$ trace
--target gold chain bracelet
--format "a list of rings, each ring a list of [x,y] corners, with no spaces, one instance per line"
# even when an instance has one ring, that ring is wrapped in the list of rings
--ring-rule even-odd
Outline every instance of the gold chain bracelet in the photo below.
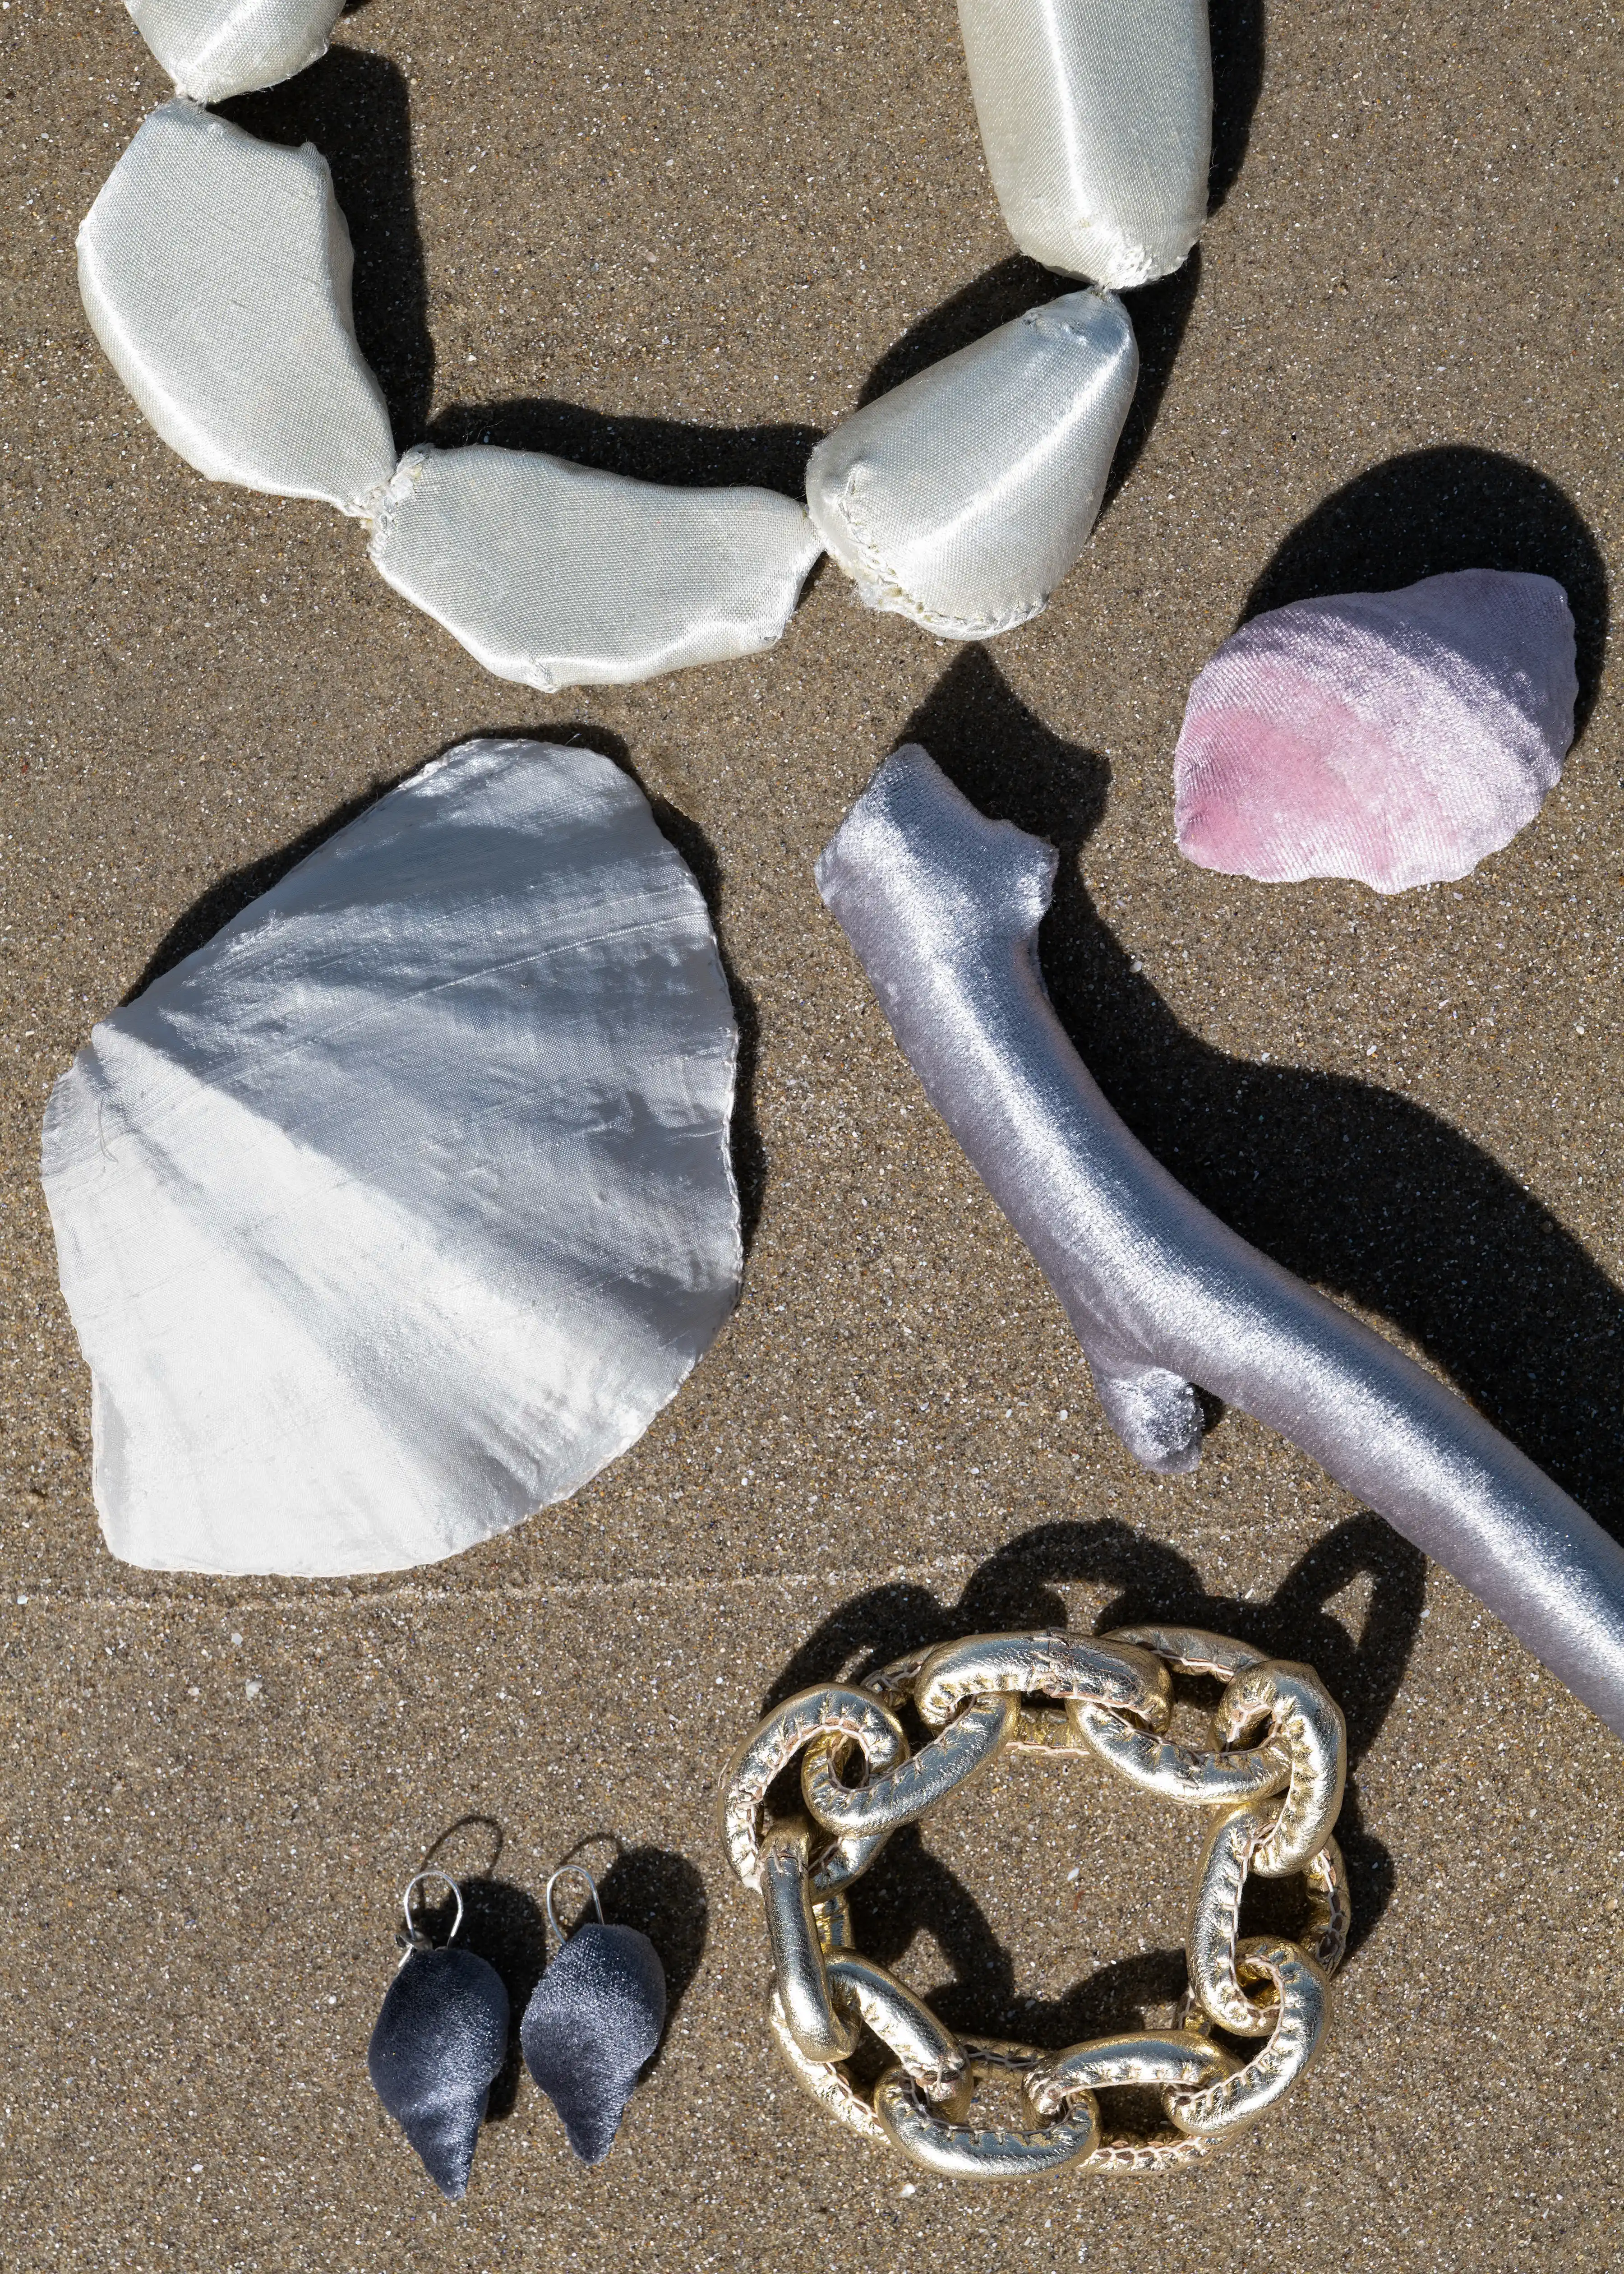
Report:
[[[1333,1834],[1347,1773],[1343,1716],[1312,1670],[1199,1630],[1145,1624],[1086,1640],[1055,1631],[974,1637],[910,1653],[857,1685],[826,1683],[799,1692],[772,1711],[728,1765],[721,1803],[722,1834],[737,1878],[763,1898],[775,1974],[767,2001],[770,2029],[796,2081],[847,2127],[940,2175],[979,2179],[1030,2176],[1067,2165],[1102,2172],[1149,2172],[1196,2162],[1248,2127],[1302,2075],[1326,2034],[1329,1977],[1343,1955],[1350,1922],[1345,1869]],[[1085,2042],[1057,2052],[952,2033],[912,1990],[854,1949],[846,1891],[891,1835],[986,1770],[1006,1749],[1095,1756],[1143,1790],[1219,1812],[1202,1849],[1185,1941],[1191,1984],[1170,2026]],[[1301,1940],[1238,1935],[1242,1894],[1251,1873],[1306,1878],[1308,1918]],[[1158,2087],[1173,2130],[1151,2138],[1101,2137],[1097,2093],[1122,2086]],[[1169,1737],[1173,1673],[1222,1680],[1207,1751]],[[992,2073],[1017,2080],[1031,2122],[1014,2127],[974,2121],[976,2089]],[[761,1810],[770,1786],[798,1754],[808,1815],[763,1833]],[[866,2026],[895,2059],[868,2096],[846,2071]],[[910,1702],[931,1736],[914,1753],[898,1715]],[[1244,2061],[1220,2044],[1214,2031],[1267,2041]],[[861,1755],[863,1781],[844,1781],[854,1751]]]

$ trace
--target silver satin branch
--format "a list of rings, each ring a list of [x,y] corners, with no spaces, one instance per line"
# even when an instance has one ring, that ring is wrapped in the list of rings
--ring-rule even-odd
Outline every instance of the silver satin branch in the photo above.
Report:
[[[1055,1288],[1086,1352],[1111,1424],[1138,1458],[1164,1473],[1191,1469],[1199,1459],[1202,1423],[1195,1383],[1282,1432],[1456,1577],[1618,1734],[1624,1735],[1624,1551],[1568,1496],[1457,1395],[1356,1319],[1247,1244],[1193,1199],[1128,1131],[1080,1060],[1047,997],[1035,948],[1058,861],[1053,847],[978,813],[917,745],[887,760],[818,862],[818,886],[854,948],[898,1042],[935,1105]]]

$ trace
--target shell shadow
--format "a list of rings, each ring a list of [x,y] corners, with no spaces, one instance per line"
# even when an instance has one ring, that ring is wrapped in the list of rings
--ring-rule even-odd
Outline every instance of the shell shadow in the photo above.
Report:
[[[1042,969],[1057,1013],[1113,1106],[1160,1162],[1222,1220],[1299,1277],[1393,1321],[1500,1431],[1616,1534],[1624,1538],[1624,1466],[1619,1393],[1624,1362],[1624,1298],[1572,1232],[1477,1145],[1415,1100],[1350,1077],[1238,1059],[1185,1029],[1093,906],[1074,858],[1063,858],[1040,944]],[[1014,697],[982,650],[956,660],[899,738],[921,741],[974,803],[1073,853],[1102,807],[1109,772],[1102,757],[1050,734]]]
[[[1426,1559],[1378,1517],[1365,1513],[1335,1527],[1302,1556],[1265,1602],[1212,1592],[1189,1557],[1116,1520],[1043,1525],[1016,1537],[976,1569],[956,1603],[945,1604],[919,1584],[884,1584],[857,1595],[824,1619],[787,1663],[763,1703],[763,1712],[813,1682],[861,1678],[906,1651],[974,1632],[1066,1627],[1070,1612],[1060,1585],[1084,1583],[1115,1590],[1097,1630],[1152,1619],[1207,1627],[1316,1668],[1345,1714],[1351,1773],[1337,1835],[1347,1862],[1354,1915],[1350,1959],[1375,1929],[1395,1890],[1392,1856],[1363,1820],[1357,1770],[1385,1722],[1414,1647],[1425,1600]],[[951,2027],[1054,2048],[1101,2031],[1145,2024],[1153,2008],[1169,2007],[1185,1984],[1183,1951],[1160,1948],[1109,1966],[1048,2001],[1019,1992],[1011,1960],[964,1881],[927,1847],[917,1825],[894,1836],[879,1867],[854,1885],[852,1897],[857,1947],[878,1963],[893,1968],[919,1932],[928,1931],[948,1963],[951,1979],[929,1992],[931,2005]],[[1246,1921],[1289,1931],[1300,1891],[1287,1883],[1251,1894]],[[1365,1599],[1355,1623],[1332,1605],[1361,1586]]]
[[[1575,739],[1583,732],[1598,691],[1609,625],[1608,574],[1600,549],[1584,517],[1558,483],[1526,463],[1476,446],[1447,445],[1405,454],[1365,471],[1327,497],[1285,538],[1254,584],[1238,619],[1240,622],[1294,600],[1363,590],[1391,591],[1433,575],[1474,567],[1539,573],[1557,580],[1566,590],[1575,623],[1579,690]]]

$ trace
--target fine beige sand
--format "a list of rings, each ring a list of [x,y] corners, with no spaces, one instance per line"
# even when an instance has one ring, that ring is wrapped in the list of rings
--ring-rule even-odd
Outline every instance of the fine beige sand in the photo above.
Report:
[[[145,111],[168,91],[117,0],[11,0],[3,27],[5,2081],[0,2093],[1,2258],[20,2270],[506,2274],[771,2267],[789,2274],[1603,2269],[1624,2264],[1617,2209],[1624,1751],[1471,1600],[1284,1443],[1233,1414],[1192,1478],[1156,1482],[1131,1465],[1043,1282],[922,1100],[813,885],[810,864],[877,760],[906,733],[989,809],[1055,836],[1067,860],[1045,950],[1051,985],[1091,1064],[1153,1148],[1213,1206],[1292,1267],[1356,1305],[1477,1401],[1605,1523],[1624,1522],[1624,1238],[1617,1118],[1624,707],[1605,669],[1608,571],[1622,538],[1617,120],[1622,73],[1613,18],[1576,11],[1217,0],[1224,194],[1197,257],[1180,277],[1134,297],[1147,375],[1116,489],[1080,568],[1044,616],[989,649],[936,646],[898,619],[863,614],[830,566],[776,651],[622,692],[545,699],[490,678],[381,584],[362,532],[317,508],[211,488],[143,425],[87,333],[74,289],[77,222]],[[624,758],[710,894],[748,1031],[740,1151],[753,1220],[744,1300],[712,1352],[646,1440],[568,1506],[453,1564],[350,1586],[161,1577],[114,1563],[88,1495],[88,1382],[57,1289],[36,1171],[48,1089],[94,1020],[184,952],[379,787],[454,742],[501,729],[578,736]],[[833,2128],[777,2064],[762,2019],[766,1939],[712,1823],[726,1753],[774,1694],[928,1638],[1117,1611],[1194,1616],[1319,1666],[1347,1711],[1356,1764],[1343,1835],[1357,1905],[1323,2059],[1288,2105],[1225,2158],[1189,2176],[973,2190],[913,2172]],[[793,490],[810,442],[864,394],[1059,288],[1011,254],[976,140],[949,0],[821,0],[782,9],[371,0],[294,87],[231,107],[329,154],[357,242],[363,343],[384,375],[402,441],[482,434],[664,478],[766,480]],[[1184,865],[1171,842],[1170,758],[1186,689],[1212,648],[1260,599],[1485,564],[1548,570],[1570,589],[1579,621],[1587,719],[1540,819],[1468,883],[1384,901],[1351,885],[1265,890]],[[1166,2013],[1200,1828],[1083,1763],[1023,1759],[898,1838],[857,1906],[863,1946],[938,1999],[956,2024],[1053,2045]],[[578,2169],[529,2081],[507,2080],[463,2206],[444,2205],[372,2097],[363,2066],[395,1956],[396,1890],[430,1853],[473,1881],[475,1937],[521,1986],[534,1976],[547,1871],[568,1851],[594,1860],[613,1915],[646,1926],[663,1949],[675,2013],[609,2162]]]

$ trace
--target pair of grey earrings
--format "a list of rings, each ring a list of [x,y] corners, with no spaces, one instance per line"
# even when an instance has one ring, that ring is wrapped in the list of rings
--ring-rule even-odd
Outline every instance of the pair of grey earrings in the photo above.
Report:
[[[508,1993],[496,1968],[470,1950],[454,1947],[464,1917],[461,1888],[447,1873],[431,1869],[417,1874],[405,1889],[403,1954],[370,2040],[367,2067],[373,2087],[443,2195],[455,2201],[463,2196],[492,2083],[508,2059],[510,2021]],[[561,1947],[536,1985],[520,2024],[520,2044],[527,2068],[557,2111],[574,2153],[590,2165],[606,2157],[638,2074],[658,2044],[667,2006],[665,1975],[653,1945],[638,1929],[605,1924],[595,1880],[583,1866],[566,1864],[547,1882],[545,1910]],[[412,1920],[412,1894],[429,1879],[444,1882],[455,1900],[455,1916],[444,1946],[438,1946]],[[560,1879],[584,1879],[597,1916],[566,1934],[553,1909],[553,1892]]]

